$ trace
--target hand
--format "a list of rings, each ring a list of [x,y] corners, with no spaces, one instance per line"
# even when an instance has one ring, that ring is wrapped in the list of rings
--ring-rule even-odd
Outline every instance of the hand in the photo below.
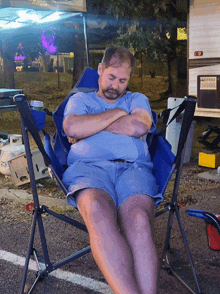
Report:
[[[70,144],[74,144],[78,142],[80,140],[78,140],[73,137],[67,137],[68,141]]]

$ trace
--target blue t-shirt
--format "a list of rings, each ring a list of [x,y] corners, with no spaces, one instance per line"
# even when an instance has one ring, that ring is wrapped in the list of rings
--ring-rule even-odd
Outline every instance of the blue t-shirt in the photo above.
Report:
[[[75,144],[72,145],[68,156],[67,163],[69,165],[76,161],[83,161],[85,162],[113,160],[122,159],[131,162],[147,160],[151,160],[148,151],[147,144],[143,142],[140,138],[132,137],[124,135],[116,134],[106,131],[101,131],[101,132],[81,140]],[[125,110],[129,114],[135,109],[141,108],[146,110],[152,115],[152,114],[148,99],[146,96],[140,93],[133,93],[128,91],[121,97],[112,103],[107,103],[94,92],[84,93],[80,92],[70,97],[66,106],[64,113],[64,117],[71,113],[75,113],[80,115],[87,114],[94,114],[104,112],[115,108],[119,108]],[[150,131],[151,131],[155,128],[154,123]]]

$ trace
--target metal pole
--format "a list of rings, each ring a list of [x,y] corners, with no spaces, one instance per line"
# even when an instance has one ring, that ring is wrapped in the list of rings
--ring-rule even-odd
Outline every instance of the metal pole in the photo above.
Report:
[[[58,89],[60,89],[60,82],[59,69],[59,54],[57,50],[57,66],[58,80]]]
[[[86,18],[85,14],[84,16],[83,14],[83,19],[84,35],[85,42],[86,58],[86,63],[88,68],[90,64],[89,55],[89,51],[88,46],[87,33]]]

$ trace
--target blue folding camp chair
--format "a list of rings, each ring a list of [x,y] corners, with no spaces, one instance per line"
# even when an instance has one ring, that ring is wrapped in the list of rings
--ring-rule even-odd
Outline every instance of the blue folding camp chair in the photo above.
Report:
[[[23,138],[25,146],[28,165],[34,202],[34,213],[33,222],[25,266],[21,290],[23,294],[28,272],[28,266],[31,255],[34,255],[38,266],[39,264],[36,251],[33,247],[36,225],[38,224],[43,252],[45,265],[45,269],[38,268],[37,277],[29,292],[27,293],[32,293],[38,281],[53,271],[70,262],[90,252],[89,246],[57,263],[52,263],[49,256],[45,234],[43,223],[42,214],[46,213],[70,224],[84,231],[87,231],[86,227],[82,224],[64,215],[56,213],[44,205],[40,206],[37,192],[30,147],[28,133],[32,135],[44,159],[46,165],[59,184],[65,195],[69,195],[67,189],[62,182],[62,175],[66,168],[66,160],[70,147],[67,138],[63,135],[62,125],[64,108],[70,96],[79,91],[87,92],[91,90],[98,89],[98,76],[97,71],[89,68],[84,71],[79,81],[71,92],[53,113],[53,117],[56,127],[56,131],[53,137],[53,144],[51,145],[49,135],[44,132],[44,146],[39,135],[39,131],[43,130],[46,113],[32,110],[24,95],[20,94],[15,96],[14,99],[20,113]],[[164,133],[167,125],[166,120],[164,128],[160,132],[156,129],[154,133],[148,135],[147,140],[154,167],[153,171],[162,194],[164,194],[170,179],[175,171],[175,181],[172,198],[171,202],[166,204],[164,207],[156,212],[156,217],[169,212],[166,237],[162,256],[163,264],[163,268],[169,272],[174,273],[185,286],[190,289],[181,278],[175,272],[168,259],[168,254],[170,246],[170,239],[174,214],[176,215],[183,240],[187,250],[192,270],[196,285],[196,292],[191,290],[192,293],[201,293],[191,254],[181,221],[177,201],[178,191],[180,179],[184,146],[194,116],[195,104],[196,104],[195,97],[187,96],[177,110],[175,114],[169,123],[176,118],[184,110],[183,120],[176,157],[171,151],[171,147],[164,137]],[[169,117],[169,110],[166,110],[161,116]],[[158,119],[156,113],[154,113],[154,120]]]

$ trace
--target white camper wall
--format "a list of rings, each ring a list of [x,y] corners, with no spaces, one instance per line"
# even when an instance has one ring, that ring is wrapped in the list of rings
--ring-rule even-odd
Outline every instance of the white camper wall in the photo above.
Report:
[[[213,58],[220,57],[220,0],[214,2],[210,1],[192,0],[190,1],[189,28],[189,59],[196,59]],[[203,56],[194,56],[194,51],[203,51]]]
[[[218,65],[206,66],[198,67],[189,69],[189,95],[197,96],[197,76],[200,75],[220,75],[220,64],[216,64]]]
[[[189,95],[197,96],[197,75],[220,75],[220,0],[213,1],[201,0],[190,0],[189,14],[188,31],[188,91]],[[211,109],[197,108],[196,106],[195,116],[220,117],[220,109]],[[202,56],[195,56],[195,52],[201,52],[203,53]]]

